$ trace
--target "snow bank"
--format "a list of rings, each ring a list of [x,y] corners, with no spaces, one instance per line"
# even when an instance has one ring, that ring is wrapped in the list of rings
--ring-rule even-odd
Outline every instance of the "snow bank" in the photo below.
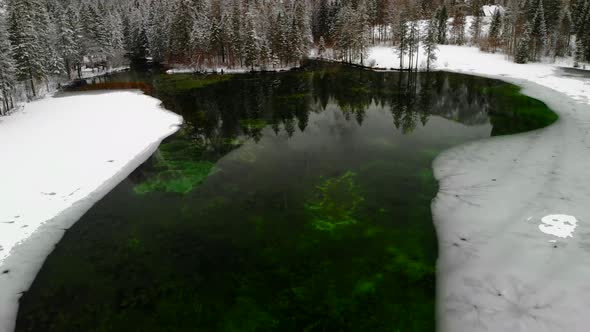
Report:
[[[560,76],[561,69],[551,64],[515,64],[502,55],[482,53],[474,47],[440,46],[439,69],[498,78],[522,86],[524,93],[544,102],[559,114],[561,120],[547,128],[524,134],[493,138],[460,146],[443,153],[435,160],[434,169],[441,188],[431,207],[439,241],[439,257],[437,275],[437,305],[439,330],[444,332],[479,331],[587,331],[590,321],[588,310],[590,303],[590,223],[590,170],[590,80],[582,77]],[[394,67],[400,62],[390,49],[374,48],[370,57],[381,67]]]
[[[120,91],[106,93],[84,94],[69,94],[63,97],[47,98],[27,104],[22,111],[0,119],[0,176],[0,332],[9,332],[13,330],[20,293],[27,289],[47,256],[69,227],[73,225],[84,213],[152,154],[163,138],[174,133],[182,122],[182,118],[161,108],[157,99],[132,91]]]

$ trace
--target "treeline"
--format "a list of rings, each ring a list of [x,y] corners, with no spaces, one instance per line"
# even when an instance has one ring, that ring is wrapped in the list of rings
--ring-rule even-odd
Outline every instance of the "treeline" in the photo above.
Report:
[[[492,52],[501,51],[513,56],[516,62],[536,61],[546,56],[574,56],[576,64],[590,61],[590,0],[474,0],[467,2],[452,0],[0,0],[0,112],[11,109],[19,95],[35,96],[40,89],[59,79],[81,77],[87,68],[106,68],[149,61],[184,66],[197,70],[209,68],[239,67],[253,69],[270,69],[295,65],[315,48],[319,56],[350,62],[366,63],[369,47],[375,43],[393,46],[400,59],[400,68],[415,69],[423,62],[428,67],[436,58],[437,44],[477,45],[483,50]],[[493,15],[484,16],[483,5],[488,5],[495,1],[502,7],[494,7]]]
[[[14,106],[14,95],[17,87],[26,88],[28,96],[35,97],[41,82],[46,84],[56,77],[66,77],[70,79],[83,76],[83,68],[109,68],[129,63],[138,64],[150,60],[155,62],[186,66],[194,69],[222,67],[242,67],[252,69],[269,69],[294,65],[309,54],[312,44],[311,35],[309,2],[294,0],[273,1],[261,0],[78,0],[0,0],[0,88],[1,112]]]

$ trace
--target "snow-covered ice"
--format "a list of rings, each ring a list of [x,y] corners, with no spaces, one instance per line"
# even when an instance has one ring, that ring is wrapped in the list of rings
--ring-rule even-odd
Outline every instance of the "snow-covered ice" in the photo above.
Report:
[[[439,330],[444,332],[513,331],[587,331],[590,324],[590,282],[590,206],[590,92],[589,78],[560,75],[561,69],[554,64],[534,63],[522,65],[513,63],[503,55],[482,53],[475,48],[442,45],[439,50],[438,69],[497,78],[523,87],[523,93],[542,101],[559,114],[559,121],[544,129],[522,134],[492,138],[459,146],[443,153],[435,160],[434,170],[440,186],[439,192],[432,205],[433,217],[439,240],[439,259],[437,269],[437,305]],[[390,48],[378,47],[372,49],[370,56],[378,67],[397,67],[399,60]]]
[[[0,118],[0,219],[0,332],[9,332],[13,330],[20,293],[27,289],[47,256],[69,227],[84,213],[152,154],[163,139],[176,131],[182,123],[182,117],[161,108],[159,100],[135,91],[118,91],[105,93],[83,94],[67,94],[61,97],[45,98],[25,105],[24,109],[9,116]]]

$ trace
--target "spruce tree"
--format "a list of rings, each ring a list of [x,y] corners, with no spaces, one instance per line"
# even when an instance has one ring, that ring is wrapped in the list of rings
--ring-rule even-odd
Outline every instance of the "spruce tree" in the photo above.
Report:
[[[4,115],[8,110],[12,108],[12,100],[11,94],[16,84],[16,79],[15,75],[16,73],[14,60],[13,60],[10,52],[11,48],[7,35],[7,30],[1,16],[0,19],[0,115]]]
[[[500,38],[500,34],[502,30],[502,17],[500,12],[497,8],[493,15],[489,30],[489,34],[488,36],[490,49],[493,53],[497,49]]]
[[[16,66],[16,75],[18,80],[26,82],[30,86],[32,95],[36,96],[35,80],[40,80],[46,78],[47,50],[43,50],[43,45],[36,27],[36,9],[34,1],[30,0],[14,0],[9,2],[8,11],[8,19],[9,37],[12,53]]]

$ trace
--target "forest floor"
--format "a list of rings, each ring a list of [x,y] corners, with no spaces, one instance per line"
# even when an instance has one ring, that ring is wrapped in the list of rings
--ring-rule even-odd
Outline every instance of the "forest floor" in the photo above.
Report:
[[[441,70],[497,78],[522,87],[522,93],[543,101],[560,116],[560,120],[546,128],[523,134],[491,138],[457,147],[443,153],[434,162],[435,175],[441,188],[431,207],[439,241],[439,259],[437,269],[437,307],[439,331],[586,331],[590,321],[587,309],[590,305],[590,284],[586,281],[590,273],[590,170],[590,79],[586,72],[564,69],[560,64],[540,63],[516,64],[501,54],[482,53],[476,47],[440,46],[436,67]],[[390,48],[376,47],[370,50],[369,60],[379,67],[399,67],[399,59]]]
[[[28,289],[42,263],[66,230],[96,202],[141,164],[156,150],[162,139],[174,133],[182,122],[182,117],[161,108],[159,100],[134,91],[117,91],[117,92],[82,94],[69,93],[45,98],[25,104],[23,109],[0,119],[0,155],[3,161],[0,168],[0,331],[12,331],[20,293]]]

